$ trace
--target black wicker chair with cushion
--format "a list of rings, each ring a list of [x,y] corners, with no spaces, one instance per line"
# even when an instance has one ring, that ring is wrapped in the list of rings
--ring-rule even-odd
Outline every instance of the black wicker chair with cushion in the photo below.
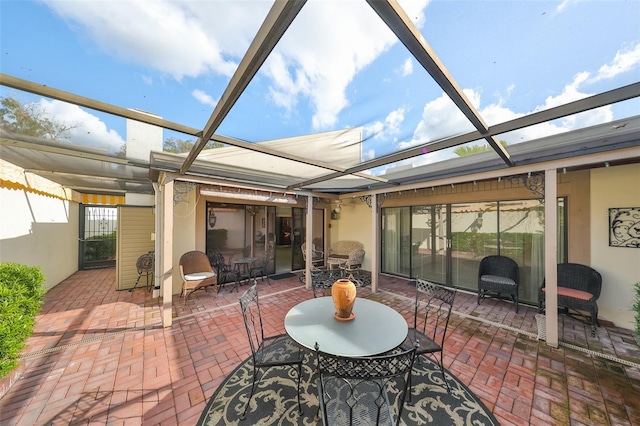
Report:
[[[481,300],[488,294],[494,295],[501,299],[503,295],[510,296],[514,302],[515,308],[515,312],[518,313],[519,270],[517,263],[512,259],[508,257],[495,255],[485,257],[481,260],[478,273],[478,298],[477,303],[480,304]]]
[[[573,263],[563,263],[557,265],[557,285],[558,307],[563,309],[566,314],[573,316],[585,317],[592,330],[592,335],[595,335],[596,327],[600,325],[597,318],[598,314],[597,300],[601,294],[602,280],[601,274],[594,269],[585,265]],[[543,312],[545,305],[545,280],[542,285],[539,291],[538,302],[538,312]],[[583,312],[588,313],[588,316],[583,314]]]
[[[440,285],[416,278],[415,282],[416,288],[413,323],[409,329],[407,337],[399,347],[406,350],[417,346],[417,362],[420,362],[420,355],[432,355],[440,368],[444,384],[449,392],[449,386],[446,380],[443,363],[443,348],[450,317],[457,289]],[[409,402],[411,402],[411,391],[409,391]],[[435,356],[439,353],[439,359]]]
[[[400,423],[415,353],[415,347],[407,350],[394,350],[392,353],[370,357],[346,357],[325,353],[316,344],[316,356],[318,371],[317,381],[319,402],[319,412],[324,426],[333,425],[341,426],[354,425],[396,425]]]
[[[256,390],[262,376],[257,376],[260,370],[263,374],[266,369],[281,367],[286,367],[296,371],[298,404],[298,412],[302,414],[300,398],[300,385],[304,355],[303,349],[285,334],[265,336],[259,302],[257,284],[253,284],[240,298],[240,305],[252,355],[253,367],[252,386],[242,414],[240,418],[244,419],[247,409]]]
[[[223,287],[230,284],[234,284],[231,292],[234,288],[237,292],[240,279],[240,271],[233,269],[225,263],[225,259],[223,254],[219,252],[209,252],[208,257],[211,265],[216,271],[218,278],[218,292]]]

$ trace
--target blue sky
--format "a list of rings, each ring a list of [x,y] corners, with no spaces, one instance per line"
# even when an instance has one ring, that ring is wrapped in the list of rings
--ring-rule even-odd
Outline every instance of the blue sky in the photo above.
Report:
[[[270,1],[1,1],[1,72],[122,107],[140,109],[195,128],[202,128],[270,7]],[[217,132],[252,142],[360,126],[365,129],[364,160],[436,139],[472,130],[469,124],[363,0],[331,1],[309,0]],[[408,0],[399,2],[488,124],[495,124],[553,106],[640,81],[640,1],[442,1]],[[56,118],[79,124],[70,137],[71,141],[115,150],[124,140],[124,120],[1,87],[0,96],[17,96],[25,102],[38,102]],[[640,114],[640,103],[637,99],[503,136],[511,143]],[[436,161],[438,156],[411,161]],[[187,137],[165,132],[165,136]]]

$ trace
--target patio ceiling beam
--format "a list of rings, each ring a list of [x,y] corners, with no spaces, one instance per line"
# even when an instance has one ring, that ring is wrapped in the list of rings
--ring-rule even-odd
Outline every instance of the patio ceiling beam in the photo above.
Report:
[[[43,176],[52,176],[50,177],[59,176],[69,176],[83,178],[95,179],[99,179],[105,181],[120,182],[131,183],[148,184],[150,179],[144,178],[138,178],[138,179],[130,177],[110,176],[105,176],[104,173],[93,173],[95,174],[81,173],[67,172],[55,171],[36,169],[31,168],[29,169],[25,169],[25,172],[29,172]]]
[[[0,138],[0,146],[5,146],[9,148],[13,147],[33,151],[38,151],[86,159],[123,165],[134,165],[128,160],[111,156],[86,152],[54,146],[40,144],[4,138]],[[134,164],[137,166],[148,168],[148,164],[144,165]]]
[[[248,85],[306,2],[306,0],[294,0],[290,1],[276,0],[270,10],[240,63],[204,128],[180,169],[180,174],[186,173],[201,151],[213,136],[217,129]]]
[[[521,117],[489,127],[489,134],[493,136],[561,118],[567,116],[635,98],[640,97],[640,83],[634,83],[629,85],[578,100]],[[477,140],[483,138],[479,131],[474,131],[468,133],[447,138],[441,140],[433,141],[364,162],[352,168],[347,169],[345,173],[351,174],[405,160],[422,155],[425,151],[432,152],[452,147]],[[291,187],[301,187],[333,179],[342,175],[334,173],[308,180],[291,185]]]
[[[396,0],[367,0],[368,3],[436,82],[502,159],[509,166],[515,165],[504,147],[493,136],[488,134],[488,127],[478,112],[433,50]]]
[[[19,90],[28,92],[98,111],[171,130],[196,137],[202,134],[202,130],[166,120],[154,115],[140,112],[130,109],[120,107],[67,92],[0,73],[0,84]],[[298,156],[280,152],[263,145],[244,141],[221,135],[212,135],[211,140],[253,151],[334,171],[339,172],[339,176],[346,174],[345,169],[322,162]],[[85,158],[90,158],[92,154],[82,154],[71,149],[65,149],[61,150],[49,147],[44,147],[40,144],[31,144],[27,146],[20,142],[10,139],[2,138],[0,141],[7,146],[17,146],[34,150],[38,150]],[[103,161],[121,164],[130,164],[128,160],[112,157],[104,156]],[[380,177],[372,177],[366,174],[362,174],[355,172],[355,176],[368,178],[387,184],[387,179]]]
[[[489,127],[490,134],[496,135],[512,131],[564,117],[605,106],[632,99],[640,96],[640,83],[634,83],[629,85],[614,89],[551,108],[528,114],[518,118]]]
[[[153,114],[140,112],[132,109],[124,108],[67,92],[40,84],[21,79],[15,77],[0,73],[0,84],[4,86],[73,104],[113,115],[138,121],[144,123],[158,126],[167,129],[191,135],[196,135],[200,131],[193,128],[163,119]]]
[[[640,159],[640,145],[602,153],[595,153],[554,160],[550,160],[534,164],[517,165],[513,168],[488,170],[468,174],[434,179],[404,184],[394,188],[378,188],[374,190],[352,192],[338,196],[341,200],[357,198],[362,195],[382,194],[423,189],[462,184],[474,181],[480,181],[521,174],[526,174],[530,172],[539,172],[550,168],[554,168],[559,171],[564,168],[569,169],[594,168],[600,163],[603,167],[605,162],[627,161]]]

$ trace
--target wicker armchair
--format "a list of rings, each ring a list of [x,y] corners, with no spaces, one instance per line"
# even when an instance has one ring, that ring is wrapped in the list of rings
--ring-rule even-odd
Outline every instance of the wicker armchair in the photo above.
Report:
[[[346,277],[359,287],[366,285],[359,277],[359,272],[361,269],[365,254],[365,250],[361,249],[358,249],[351,252],[346,260],[340,267]]]
[[[311,244],[311,269],[318,269],[318,265],[322,265],[324,262],[324,252],[317,249],[315,244]],[[306,264],[307,257],[306,259],[306,242],[301,245],[302,256]]]
[[[599,326],[597,300],[601,294],[602,279],[601,274],[594,269],[586,265],[571,263],[563,263],[557,265],[557,287],[558,307],[564,309],[564,313],[574,317],[576,315],[587,318],[587,323],[591,325],[592,335],[595,335],[596,326]],[[543,312],[545,303],[545,280],[541,286],[538,297],[538,313]],[[588,313],[588,317],[581,313],[583,312]]]
[[[214,286],[214,290],[217,294],[217,277],[212,267],[206,254],[200,251],[190,251],[181,256],[179,263],[180,274],[183,280],[182,289],[182,294],[185,303],[189,295],[193,292],[199,289],[205,289],[209,286]]]
[[[514,300],[516,314],[518,310],[519,272],[518,264],[512,259],[504,256],[492,255],[482,259],[479,266],[478,277],[478,298],[477,302],[479,305],[481,301],[489,292],[501,299],[503,294],[509,296]]]

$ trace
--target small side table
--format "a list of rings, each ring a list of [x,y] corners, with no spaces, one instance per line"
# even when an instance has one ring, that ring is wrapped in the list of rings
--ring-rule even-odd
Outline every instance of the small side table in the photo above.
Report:
[[[329,258],[327,261],[327,268],[330,269],[339,269],[341,265],[345,263],[346,259],[333,258]]]
[[[245,279],[249,281],[249,276],[250,266],[259,258],[251,257],[244,257],[238,258],[232,260],[236,268],[239,272],[241,281]]]

